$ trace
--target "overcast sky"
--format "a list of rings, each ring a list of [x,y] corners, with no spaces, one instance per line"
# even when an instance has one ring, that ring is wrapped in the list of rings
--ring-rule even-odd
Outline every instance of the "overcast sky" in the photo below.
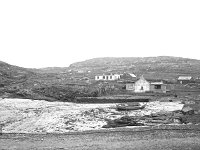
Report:
[[[124,0],[35,0],[0,0],[0,60],[18,66],[32,68],[51,67],[55,66],[66,67],[70,64],[79,61],[96,57],[139,57],[168,55],[200,59],[200,1],[198,0]]]

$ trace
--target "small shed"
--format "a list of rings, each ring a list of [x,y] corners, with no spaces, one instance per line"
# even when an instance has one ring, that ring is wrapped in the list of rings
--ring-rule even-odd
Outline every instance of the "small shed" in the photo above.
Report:
[[[179,76],[178,78],[178,82],[181,84],[186,84],[192,82],[193,78],[190,76]]]
[[[127,82],[126,85],[126,90],[130,90],[135,91],[135,82]]]
[[[157,93],[166,93],[167,89],[167,87],[162,81],[160,82],[151,82],[150,85],[150,91]]]

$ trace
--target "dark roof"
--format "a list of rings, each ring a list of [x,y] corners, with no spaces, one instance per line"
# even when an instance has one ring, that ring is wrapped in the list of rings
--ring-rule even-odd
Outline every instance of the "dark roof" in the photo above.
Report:
[[[120,75],[117,73],[104,73],[100,74],[101,73],[94,75],[96,76],[101,76],[114,75]]]
[[[116,81],[119,83],[125,83],[126,84],[131,83],[135,83],[135,81]]]

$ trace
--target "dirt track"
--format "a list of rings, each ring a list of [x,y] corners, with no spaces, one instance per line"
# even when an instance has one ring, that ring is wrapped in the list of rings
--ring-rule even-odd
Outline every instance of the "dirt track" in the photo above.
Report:
[[[4,134],[0,136],[0,144],[1,150],[4,149],[28,150],[32,149],[47,150],[67,149],[74,150],[72,149],[79,150],[87,149],[92,150],[103,149],[123,149],[125,150],[127,149],[142,150],[140,149],[149,150],[200,150],[200,130],[160,130],[138,131],[134,131],[131,129],[127,129],[122,131],[118,130],[113,131],[85,133],[65,134],[44,134],[46,135],[38,134]]]

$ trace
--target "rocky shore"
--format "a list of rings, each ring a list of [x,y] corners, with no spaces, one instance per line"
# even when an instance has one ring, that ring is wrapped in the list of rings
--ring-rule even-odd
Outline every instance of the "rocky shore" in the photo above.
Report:
[[[0,99],[0,123],[2,126],[2,132],[5,133],[61,133],[82,131],[97,130],[105,128],[110,128],[130,126],[152,126],[166,124],[176,124],[176,125],[193,123],[194,124],[199,124],[196,118],[200,117],[198,111],[180,101],[170,102],[162,102],[158,101],[150,102],[145,103],[145,108],[141,110],[127,111],[116,111],[116,104],[81,104],[65,102],[50,102],[38,100],[22,99]]]

